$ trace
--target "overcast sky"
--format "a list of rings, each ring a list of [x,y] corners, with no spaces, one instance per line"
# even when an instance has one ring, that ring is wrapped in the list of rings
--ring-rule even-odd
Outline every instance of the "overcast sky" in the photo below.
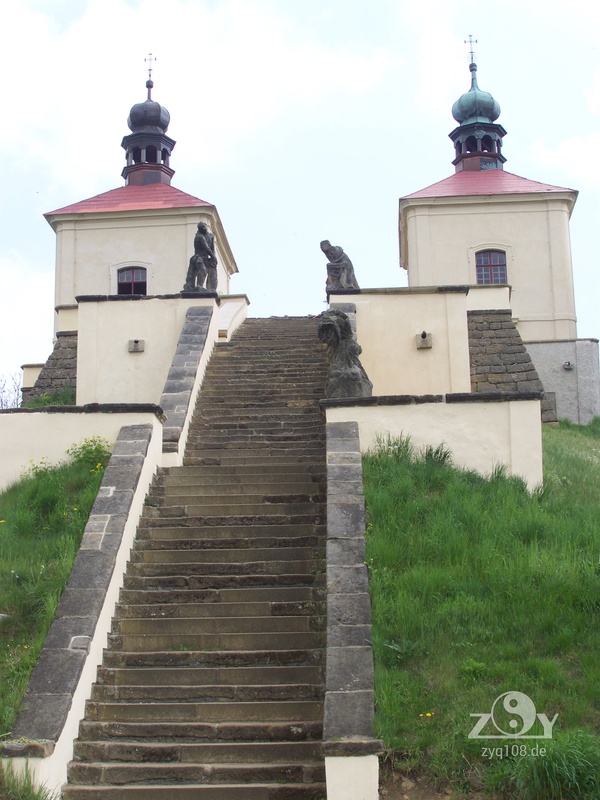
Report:
[[[362,288],[406,286],[405,272],[398,267],[397,199],[453,174],[452,103],[469,88],[467,36],[474,35],[480,88],[492,93],[501,106],[506,170],[524,177],[580,190],[571,225],[579,337],[600,336],[597,310],[600,296],[599,249],[594,238],[600,227],[600,5],[581,0],[505,0],[500,5],[451,0],[197,0],[13,0],[4,8],[0,57],[3,78],[2,209],[0,220],[0,374],[16,373],[21,364],[45,361],[52,348],[55,235],[41,214],[123,185],[124,152],[120,147],[130,106],[145,99],[146,55],[155,54],[153,96],[172,114],[168,134],[177,141],[170,164],[176,171],[172,185],[216,205],[239,268],[230,290],[249,295],[251,316],[318,314],[324,309],[325,260],[318,245],[324,237],[347,250]]]

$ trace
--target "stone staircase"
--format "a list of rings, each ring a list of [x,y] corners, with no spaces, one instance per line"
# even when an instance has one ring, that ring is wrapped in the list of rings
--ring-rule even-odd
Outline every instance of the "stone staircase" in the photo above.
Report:
[[[317,320],[308,318],[246,319],[230,343],[215,346],[190,430],[184,466],[160,471],[150,494],[128,568],[107,650],[80,731],[63,796],[64,800],[141,798],[148,800],[314,800],[326,797],[322,736],[325,646],[325,458],[324,421],[317,401],[323,397],[327,368],[325,352],[317,339]]]

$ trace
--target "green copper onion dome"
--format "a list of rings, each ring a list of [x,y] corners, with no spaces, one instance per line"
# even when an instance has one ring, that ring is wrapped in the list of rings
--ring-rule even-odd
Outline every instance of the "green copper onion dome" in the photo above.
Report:
[[[472,77],[472,81],[470,90],[459,98],[454,104],[452,108],[452,114],[454,118],[461,126],[475,122],[487,122],[492,123],[499,117],[501,110],[499,104],[490,93],[480,90],[477,81],[477,66],[474,62],[469,65]]]

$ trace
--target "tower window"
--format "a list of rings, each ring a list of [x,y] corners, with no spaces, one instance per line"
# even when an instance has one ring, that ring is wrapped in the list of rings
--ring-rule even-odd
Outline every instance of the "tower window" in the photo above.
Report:
[[[145,268],[127,268],[118,270],[118,295],[145,295],[147,291],[147,277]]]
[[[476,253],[476,281],[478,285],[507,284],[506,252],[498,250],[487,250]]]

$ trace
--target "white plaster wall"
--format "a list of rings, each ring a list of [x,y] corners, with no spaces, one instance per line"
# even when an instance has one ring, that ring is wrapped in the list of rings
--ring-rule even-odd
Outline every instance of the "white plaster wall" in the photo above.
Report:
[[[104,403],[159,403],[164,386],[188,308],[195,306],[214,306],[213,318],[218,314],[218,308],[213,298],[190,299],[178,297],[80,303],[77,363],[77,405],[95,402]],[[129,339],[144,341],[144,352],[129,352]]]
[[[329,756],[325,757],[327,800],[378,800],[379,795],[378,786],[378,757],[374,755],[365,756],[333,757]]]
[[[78,306],[76,305],[61,306],[56,308],[55,332],[74,331],[78,329]]]
[[[66,451],[71,445],[80,443],[84,439],[97,435],[106,438],[111,445],[116,439],[122,425],[148,423],[159,425],[154,413],[49,413],[41,411],[37,412],[0,413],[0,491],[19,479],[22,473],[30,468],[33,463],[40,463],[43,459],[51,465],[68,458]]]
[[[546,391],[554,393],[556,399],[557,415],[559,419],[568,419],[577,424],[587,424],[595,417],[600,415],[600,378],[598,360],[598,342],[592,338],[572,341],[527,343],[527,348]],[[564,368],[568,364],[570,368]]]
[[[365,290],[356,295],[331,295],[330,304],[350,302],[356,304],[356,326],[357,340],[362,348],[361,362],[373,384],[373,395],[418,394],[442,394],[448,392],[470,392],[470,378],[466,302],[464,293],[438,293],[434,291],[413,291],[405,289]],[[433,348],[426,350],[417,350],[415,337],[424,330],[432,334]]]
[[[401,225],[403,263],[408,269],[410,287],[463,284],[476,284],[475,252],[484,249],[501,249],[507,251],[507,279],[512,288],[511,307],[524,341],[571,339],[576,338],[576,323],[569,229],[569,217],[574,199],[572,194],[551,193],[543,196],[526,194],[401,200]]]
[[[470,285],[466,300],[466,306],[468,311],[475,310],[504,310],[511,309],[511,290],[509,286],[476,286]]]
[[[488,476],[498,465],[505,465],[511,474],[522,476],[531,491],[543,481],[540,401],[521,401],[505,402],[430,403],[417,405],[340,407],[327,409],[327,422],[354,421],[358,422],[361,452],[365,452],[375,447],[378,436],[409,436],[416,447],[445,445],[451,452],[456,465]]]
[[[55,306],[71,306],[78,295],[105,295],[117,293],[116,280],[117,269],[129,266],[144,266],[147,270],[147,295],[179,293],[183,288],[190,258],[194,251],[193,242],[199,221],[205,222],[215,236],[215,245],[218,261],[218,292],[229,295],[229,275],[237,270],[218,216],[214,207],[75,215],[53,218],[52,222],[57,234]]]

